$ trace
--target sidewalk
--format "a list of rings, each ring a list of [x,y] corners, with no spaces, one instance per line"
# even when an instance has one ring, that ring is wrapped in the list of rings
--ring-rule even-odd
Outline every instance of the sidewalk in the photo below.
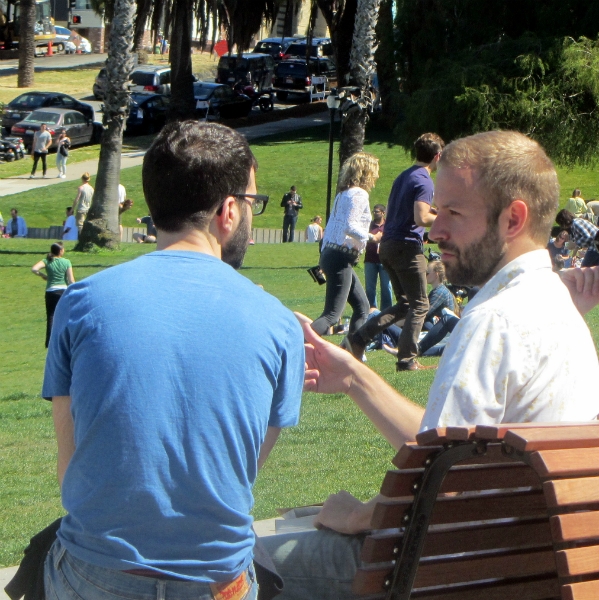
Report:
[[[44,187],[67,181],[80,182],[81,173],[88,172],[93,176],[97,173],[97,159],[75,163],[71,165],[67,164],[67,177],[59,180],[57,168],[49,166],[54,164],[55,154],[48,156],[49,167],[47,171],[47,178],[41,178],[40,164],[38,167],[38,173],[35,179],[29,179],[29,175],[23,175],[0,179],[0,196],[6,196]],[[257,125],[240,128],[236,130],[244,135],[249,141],[264,137],[310,127],[326,125],[330,122],[328,113],[324,112],[306,117],[298,117]],[[123,154],[121,161],[121,170],[141,165],[143,161],[144,151]]]
[[[4,588],[12,578],[18,569],[17,565],[12,567],[0,568],[0,600],[10,600],[4,591]],[[266,537],[275,534],[275,518],[254,522],[254,529],[259,537]]]

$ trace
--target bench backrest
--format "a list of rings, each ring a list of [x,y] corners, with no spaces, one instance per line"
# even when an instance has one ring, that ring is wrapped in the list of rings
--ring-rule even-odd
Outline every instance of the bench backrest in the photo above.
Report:
[[[363,565],[353,582],[355,593],[397,600],[512,600],[599,600],[599,424],[579,424],[524,424],[435,429],[419,435],[416,443],[404,445],[393,461],[398,469],[387,473],[381,489],[383,495],[392,499],[376,506],[372,524],[374,531],[366,538],[362,552]]]

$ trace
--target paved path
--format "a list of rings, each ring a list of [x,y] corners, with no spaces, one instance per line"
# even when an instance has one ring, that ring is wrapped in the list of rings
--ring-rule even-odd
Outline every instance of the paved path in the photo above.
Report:
[[[57,54],[50,57],[45,56],[36,58],[35,65],[35,72],[39,72],[49,70],[75,68],[82,67],[103,66],[107,58],[107,54],[100,54],[76,55]],[[14,75],[18,73],[18,59],[4,60],[0,62],[0,76]]]
[[[0,179],[0,196],[6,196],[44,187],[65,181],[79,182],[82,173],[88,172],[92,175],[96,175],[98,159],[96,159],[75,163],[71,165],[67,164],[67,179],[59,179],[57,169],[53,166],[55,162],[55,154],[51,154],[48,158],[47,179],[41,177],[41,164],[38,164],[38,173],[35,179],[29,179],[29,175],[23,175]],[[325,125],[329,123],[328,113],[324,112],[312,116],[292,118],[263,124],[236,129],[250,140],[309,127]],[[145,151],[123,153],[121,163],[121,170],[141,165]],[[31,159],[28,157],[23,159],[31,164]]]
[[[10,600],[4,591],[4,588],[12,578],[16,572],[18,567],[16,565],[12,567],[4,568],[0,568],[0,600]],[[254,522],[254,528],[258,536],[264,537],[275,534],[275,518],[266,520],[258,521]]]

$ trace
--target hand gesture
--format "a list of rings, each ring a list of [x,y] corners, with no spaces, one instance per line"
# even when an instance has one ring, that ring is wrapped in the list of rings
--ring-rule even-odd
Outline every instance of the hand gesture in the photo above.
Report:
[[[307,317],[299,313],[295,313],[304,330],[306,361],[306,367],[304,379],[304,391],[310,391],[322,393],[348,393],[351,386],[354,369],[361,365],[350,353],[341,348],[322,339],[311,327],[312,321]]]
[[[590,267],[566,269],[559,271],[559,275],[571,294],[572,300],[579,312],[583,315],[599,304],[599,266]]]
[[[361,502],[347,491],[341,490],[341,491],[328,497],[323,506],[321,511],[317,514],[314,520],[314,524],[316,528],[326,527],[342,534],[356,534],[370,529],[370,516],[371,512],[368,505]]]

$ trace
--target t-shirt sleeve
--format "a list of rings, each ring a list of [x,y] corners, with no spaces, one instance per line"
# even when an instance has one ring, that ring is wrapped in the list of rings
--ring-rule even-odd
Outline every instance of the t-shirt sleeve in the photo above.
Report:
[[[464,317],[453,332],[444,352],[434,381],[429,393],[429,399],[422,423],[421,430],[447,426],[463,426],[477,424],[491,424],[501,422],[506,410],[507,398],[512,397],[517,393],[517,382],[512,375],[517,372],[525,360],[518,345],[511,343],[507,332],[509,326],[505,318],[493,312],[477,311]]]
[[[414,188],[414,202],[418,201],[423,202],[431,206],[433,202],[434,192],[434,185],[432,181],[429,177],[420,176],[415,183]]]
[[[55,396],[69,396],[71,385],[71,352],[69,340],[69,320],[71,296],[68,289],[63,295],[58,303],[54,317],[46,361],[42,391],[42,397],[47,400],[51,400]]]
[[[286,342],[282,349],[282,364],[273,398],[268,425],[272,427],[290,427],[296,425],[299,421],[299,417],[304,375],[305,359],[303,333],[298,321],[292,316]]]

